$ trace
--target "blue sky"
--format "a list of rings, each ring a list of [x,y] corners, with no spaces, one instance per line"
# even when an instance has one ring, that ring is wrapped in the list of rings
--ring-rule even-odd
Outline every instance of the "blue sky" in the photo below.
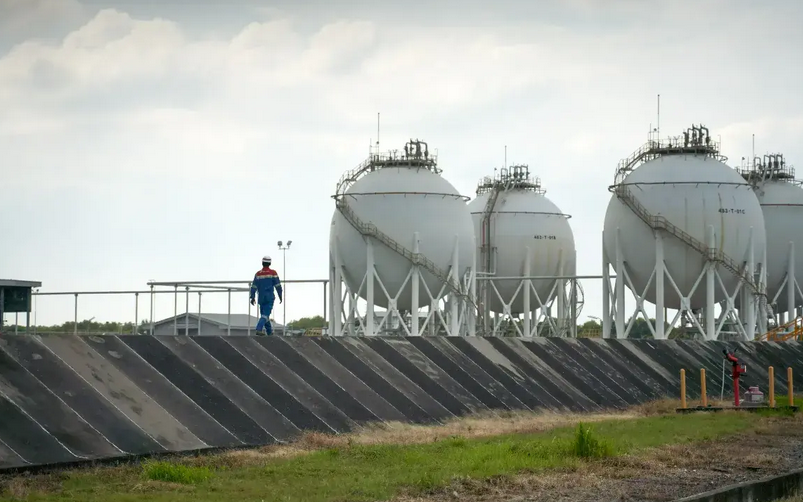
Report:
[[[640,146],[656,117],[656,94],[662,94],[662,130],[675,135],[693,122],[706,124],[721,140],[732,165],[750,153],[752,133],[759,153],[782,151],[793,165],[803,158],[803,99],[800,94],[803,4],[792,2],[581,0],[533,2],[416,2],[390,7],[374,2],[329,3],[321,2],[111,2],[63,0],[0,0],[0,277],[43,281],[43,291],[145,288],[147,281],[250,279],[264,254],[274,254],[277,268],[283,267],[275,241],[293,239],[287,262],[288,278],[326,278],[329,222],[335,206],[330,196],[340,175],[363,161],[376,130],[376,112],[382,112],[382,144],[399,149],[408,137],[420,137],[438,149],[443,175],[465,195],[472,195],[478,179],[502,165],[507,144],[509,162],[527,163],[541,179],[548,195],[571,219],[578,248],[578,273],[600,273],[602,223],[616,163]],[[133,298],[82,300],[79,317],[112,320],[133,318]],[[320,313],[320,288],[297,289],[287,307],[289,319]],[[39,301],[38,323],[56,323],[72,318],[71,299]],[[585,314],[600,315],[601,284],[588,282]],[[172,300],[164,299],[155,317],[172,315]],[[209,310],[226,311],[222,296]],[[245,310],[245,297],[236,300],[238,312]]]

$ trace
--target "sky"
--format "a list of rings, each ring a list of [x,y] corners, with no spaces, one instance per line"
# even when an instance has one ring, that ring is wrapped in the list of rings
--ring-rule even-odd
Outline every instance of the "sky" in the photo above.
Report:
[[[601,274],[601,231],[617,162],[639,148],[657,121],[656,98],[661,95],[661,131],[675,136],[694,122],[707,125],[734,166],[751,153],[754,133],[757,153],[781,151],[792,165],[803,160],[802,32],[803,4],[793,1],[714,0],[662,2],[638,0],[450,1],[390,3],[373,2],[140,1],[0,0],[0,278],[41,281],[46,292],[147,289],[147,281],[250,280],[267,253],[285,279],[322,279],[328,276],[328,229],[335,205],[331,198],[340,175],[365,160],[381,114],[381,146],[400,149],[409,137],[419,137],[438,150],[443,176],[464,195],[473,196],[477,181],[505,163],[525,163],[540,177],[550,199],[572,217],[580,274]],[[134,320],[134,297],[80,297],[79,319]],[[288,287],[287,320],[322,313],[322,285]],[[73,297],[38,298],[35,322],[49,325],[73,319]],[[601,282],[586,280],[584,317],[601,315]],[[205,311],[226,312],[226,295],[204,295]],[[164,294],[156,305],[156,320],[173,315],[173,297]],[[293,240],[285,265],[275,242]],[[245,312],[247,298],[235,294],[234,311]],[[148,316],[148,300],[140,298],[138,317]]]

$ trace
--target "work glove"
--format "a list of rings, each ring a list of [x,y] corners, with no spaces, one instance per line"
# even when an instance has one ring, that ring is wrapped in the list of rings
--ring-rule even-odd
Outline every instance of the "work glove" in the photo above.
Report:
[[[283,304],[283,302],[282,298],[279,298],[280,305],[282,302]]]
[[[253,305],[255,305],[255,299],[253,298],[250,299],[250,304]]]

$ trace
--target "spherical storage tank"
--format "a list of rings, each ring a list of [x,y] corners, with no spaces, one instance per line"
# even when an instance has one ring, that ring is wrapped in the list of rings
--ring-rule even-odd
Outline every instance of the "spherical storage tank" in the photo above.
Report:
[[[527,166],[510,166],[497,179],[486,178],[480,182],[476,198],[468,204],[473,219],[477,245],[478,268],[500,277],[516,277],[525,275],[525,264],[529,247],[530,276],[545,276],[574,275],[576,254],[573,234],[566,215],[550,200],[545,195],[539,180],[530,180]],[[492,287],[488,288],[488,306],[491,312],[503,313],[504,309],[500,296],[511,305],[511,314],[516,315],[524,312],[523,286],[519,289],[520,281],[505,280],[494,282],[498,294]],[[539,307],[537,301],[547,304],[559,290],[555,287],[557,280],[532,280],[533,286],[538,295],[538,299],[531,293],[530,308],[534,310]],[[483,221],[488,202],[494,195],[494,191],[499,191],[489,217],[490,244],[487,234],[483,230]],[[481,263],[483,245],[493,248],[490,270],[485,270],[488,266]]]
[[[795,255],[794,269],[798,284],[803,283],[803,188],[800,181],[795,180],[794,168],[787,165],[781,154],[766,155],[763,159],[754,159],[753,168],[746,173],[748,178],[755,184],[755,191],[763,212],[767,241],[767,295],[771,301],[778,294],[775,313],[784,313],[788,311],[787,293],[784,283],[788,268],[790,247],[788,243],[793,242]],[[800,305],[803,299],[799,293],[796,293],[795,305]]]
[[[405,146],[405,154],[374,155],[356,171],[358,176],[347,175],[346,178],[356,179],[341,198],[363,223],[375,225],[377,229],[411,252],[415,249],[414,239],[417,232],[419,252],[434,263],[443,273],[450,273],[456,237],[458,245],[459,278],[473,265],[475,244],[473,226],[465,199],[447,180],[440,176],[435,157],[429,154],[426,143],[412,141]],[[411,282],[407,277],[412,267],[411,261],[371,236],[376,274],[381,282],[374,281],[374,305],[388,309],[388,302],[382,286],[392,298],[398,296],[396,307],[401,311],[412,310]],[[338,256],[343,269],[343,280],[352,292],[357,292],[366,274],[368,264],[366,239],[342,213],[340,209],[336,209],[331,222],[330,235],[330,253]],[[433,296],[439,295],[443,282],[422,267],[421,278]],[[419,290],[419,308],[430,305],[429,295],[422,284]],[[367,301],[364,284],[358,296]]]
[[[765,226],[758,200],[752,189],[736,170],[725,164],[724,159],[711,144],[706,131],[706,141],[700,140],[698,144],[677,138],[662,143],[653,142],[652,158],[631,171],[620,167],[618,185],[629,192],[651,216],[661,216],[697,241],[708,244],[709,226],[714,226],[715,247],[739,264],[749,258],[751,227],[756,262],[760,261],[765,243]],[[619,247],[636,294],[651,303],[656,302],[655,277],[650,283],[650,288],[643,293],[656,265],[656,245],[653,231],[615,192],[609,203],[605,217],[604,247],[612,266],[616,263],[616,234],[618,229]],[[692,310],[706,306],[706,278],[697,283],[706,263],[702,254],[666,231],[661,231],[663,236],[664,259],[667,273],[673,278],[665,280],[664,302],[665,308],[680,309],[679,297],[672,285],[673,280],[684,296],[688,296],[697,282],[695,293],[689,298]],[[739,280],[720,265],[718,270],[726,288],[732,292]],[[724,300],[726,296],[716,280],[715,303]]]

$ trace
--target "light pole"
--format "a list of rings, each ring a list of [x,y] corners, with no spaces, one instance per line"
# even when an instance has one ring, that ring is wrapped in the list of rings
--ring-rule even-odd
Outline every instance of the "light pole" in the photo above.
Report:
[[[286,278],[286,250],[290,248],[292,241],[288,240],[284,246],[282,241],[278,241],[278,248],[282,251],[283,255],[283,271],[281,281],[283,282]],[[283,297],[282,301],[283,305],[283,315],[282,321],[283,328],[282,333],[285,337],[286,335],[286,284],[284,289],[283,287]]]

